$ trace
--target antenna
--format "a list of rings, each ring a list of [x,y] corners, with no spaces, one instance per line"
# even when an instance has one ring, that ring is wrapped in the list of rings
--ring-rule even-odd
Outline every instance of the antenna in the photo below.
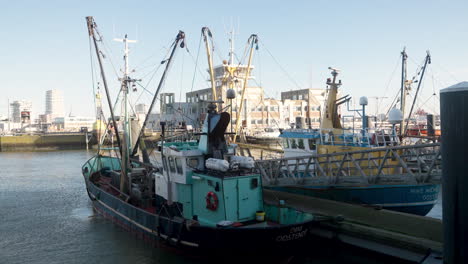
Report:
[[[131,40],[127,38],[127,33],[123,39],[114,38],[113,40],[119,42],[123,42],[124,44],[124,58],[125,64],[124,77],[127,78],[129,74],[129,69],[128,56],[129,52],[128,43],[135,43],[138,41],[136,40]]]
[[[112,24],[113,32],[113,36],[116,36],[115,27],[115,19],[113,18]]]

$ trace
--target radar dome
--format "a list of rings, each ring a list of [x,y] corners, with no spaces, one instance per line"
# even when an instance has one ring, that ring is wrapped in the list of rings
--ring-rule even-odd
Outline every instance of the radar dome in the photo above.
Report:
[[[360,97],[359,102],[360,105],[368,105],[368,98],[364,96],[362,97]]]
[[[403,115],[402,113],[399,109],[395,108],[394,108],[389,111],[388,118],[389,123],[394,124],[398,124],[402,122],[403,120]]]
[[[228,89],[226,93],[227,100],[228,99],[234,99],[236,96],[236,92],[232,89]]]

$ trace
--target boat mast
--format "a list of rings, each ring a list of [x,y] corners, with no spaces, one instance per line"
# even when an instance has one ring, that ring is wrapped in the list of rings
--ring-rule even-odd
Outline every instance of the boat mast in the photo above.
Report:
[[[138,80],[130,78],[129,63],[129,52],[128,43],[135,43],[135,40],[128,40],[127,35],[122,39],[114,39],[114,41],[123,42],[124,44],[124,76],[118,80],[121,81],[121,93],[123,97],[122,103],[123,121],[123,136],[124,138],[122,142],[123,146],[122,148],[121,171],[126,173],[121,173],[120,186],[120,191],[124,193],[128,193],[128,180],[126,175],[130,167],[130,156],[129,156],[131,149],[131,130],[130,119],[128,114],[129,106],[128,95],[129,91],[129,87]]]
[[[212,38],[212,34],[209,28],[207,27],[203,27],[201,31],[202,31],[202,33],[205,44],[207,55],[209,69],[211,86],[212,86],[212,100],[215,101],[218,99],[216,90],[214,73],[212,56],[210,46],[208,39],[208,37]]]
[[[409,90],[409,84],[407,80],[407,57],[408,57],[404,48],[402,52],[401,51],[402,59],[402,72],[401,77],[400,106],[400,110],[402,114],[403,118],[400,124],[400,130],[399,132],[400,136],[403,136],[403,132],[406,130],[405,127],[404,120],[405,112],[406,96]]]
[[[325,103],[325,111],[321,112],[323,113],[321,124],[321,129],[337,129],[341,131],[335,131],[339,134],[343,133],[341,130],[342,128],[341,123],[338,114],[337,101],[346,100],[350,100],[345,97],[337,100],[338,89],[341,85],[341,80],[337,82],[336,77],[338,76],[339,70],[331,67],[327,68],[332,71],[331,73],[333,78],[328,78],[326,84],[329,86],[327,99]]]
[[[120,155],[122,155],[122,148],[118,129],[114,114],[107,83],[105,75],[101,58],[101,53],[97,44],[97,40],[96,38],[95,31],[97,26],[92,16],[87,16],[89,17],[86,17],[88,29],[89,36],[92,37],[95,49],[96,55],[97,56],[100,68],[101,75],[105,89],[107,99],[110,112],[113,125],[117,140]]]
[[[232,29],[230,33],[231,35],[229,40],[230,42],[230,48],[229,55],[230,59],[228,63],[228,64],[232,66],[234,63],[234,29]]]
[[[248,43],[250,43],[250,49],[248,63],[245,76],[244,79],[242,92],[240,102],[240,106],[236,114],[236,121],[235,134],[232,142],[236,142],[237,136],[238,135],[241,118],[241,115],[243,107],[245,92],[247,86],[248,80],[250,73],[251,63],[253,55],[254,45],[256,45],[257,50],[258,48],[258,36],[254,34],[252,34],[249,38]]]
[[[150,115],[152,111],[157,98],[162,87],[164,83],[166,76],[171,64],[176,50],[179,45],[181,49],[185,47],[185,34],[183,31],[179,31],[173,44],[172,45],[173,47],[170,55],[168,59],[161,62],[162,63],[166,63],[166,67],[162,75],[156,91],[154,95],[144,121],[141,128],[137,139],[132,151],[131,156],[132,156],[136,155],[141,139],[144,134],[144,130],[147,124]]]
[[[431,57],[429,51],[427,51],[427,53],[424,64],[418,84],[418,85],[413,101],[408,117],[406,123],[404,133],[403,135],[406,135],[407,129],[409,122],[409,120],[412,114],[416,101],[421,85],[427,65],[431,63]]]

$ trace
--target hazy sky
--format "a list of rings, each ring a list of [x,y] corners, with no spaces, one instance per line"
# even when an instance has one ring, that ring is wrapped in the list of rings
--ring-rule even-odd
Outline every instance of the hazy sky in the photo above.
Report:
[[[164,91],[175,91],[178,100],[184,100],[184,92],[208,87],[206,81],[206,53],[201,49],[194,84],[192,88],[201,27],[209,26],[215,38],[215,65],[228,55],[228,32],[233,24],[236,31],[236,51],[239,58],[243,55],[246,42],[251,33],[258,34],[260,41],[259,49],[254,58],[256,81],[264,87],[267,96],[279,98],[281,91],[307,87],[322,88],[329,73],[326,67],[331,66],[341,69],[342,89],[344,94],[350,94],[356,99],[363,95],[389,97],[386,101],[392,100],[400,85],[399,53],[405,45],[409,56],[408,66],[410,78],[425,56],[426,50],[430,50],[432,58],[423,87],[422,104],[427,108],[436,108],[434,92],[458,82],[468,80],[468,1],[257,1],[23,1],[2,1],[0,21],[1,45],[0,68],[1,86],[0,114],[7,115],[7,100],[25,99],[33,101],[33,116],[45,111],[45,90],[60,89],[64,91],[67,113],[71,111],[75,115],[94,115],[93,103],[89,43],[84,16],[93,15],[105,40],[107,51],[106,70],[112,89],[119,89],[110,60],[118,72],[122,64],[122,44],[111,40],[115,37],[122,37],[126,32],[131,39],[138,39],[138,43],[132,45],[130,62],[136,78],[142,78],[145,86],[155,68],[164,57],[168,47],[179,29],[185,31],[189,52],[179,50]],[[161,69],[147,88],[154,92]],[[138,101],[147,102],[151,97],[145,92]],[[371,109],[375,109],[376,99],[369,99]],[[378,105],[382,109],[389,103],[384,100]]]

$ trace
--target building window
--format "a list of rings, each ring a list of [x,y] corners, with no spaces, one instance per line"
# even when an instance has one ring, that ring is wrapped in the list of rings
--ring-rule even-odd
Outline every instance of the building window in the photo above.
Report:
[[[303,98],[303,95],[299,95],[298,98],[300,100],[304,99]]]
[[[251,120],[251,124],[256,124],[256,120]]]
[[[306,105],[304,108],[304,111],[307,111],[308,107]]]
[[[301,106],[297,106],[296,109],[296,111],[301,111],[302,107],[301,109]]]
[[[295,96],[294,94],[292,97],[292,100],[296,100],[297,98],[296,94]]]

